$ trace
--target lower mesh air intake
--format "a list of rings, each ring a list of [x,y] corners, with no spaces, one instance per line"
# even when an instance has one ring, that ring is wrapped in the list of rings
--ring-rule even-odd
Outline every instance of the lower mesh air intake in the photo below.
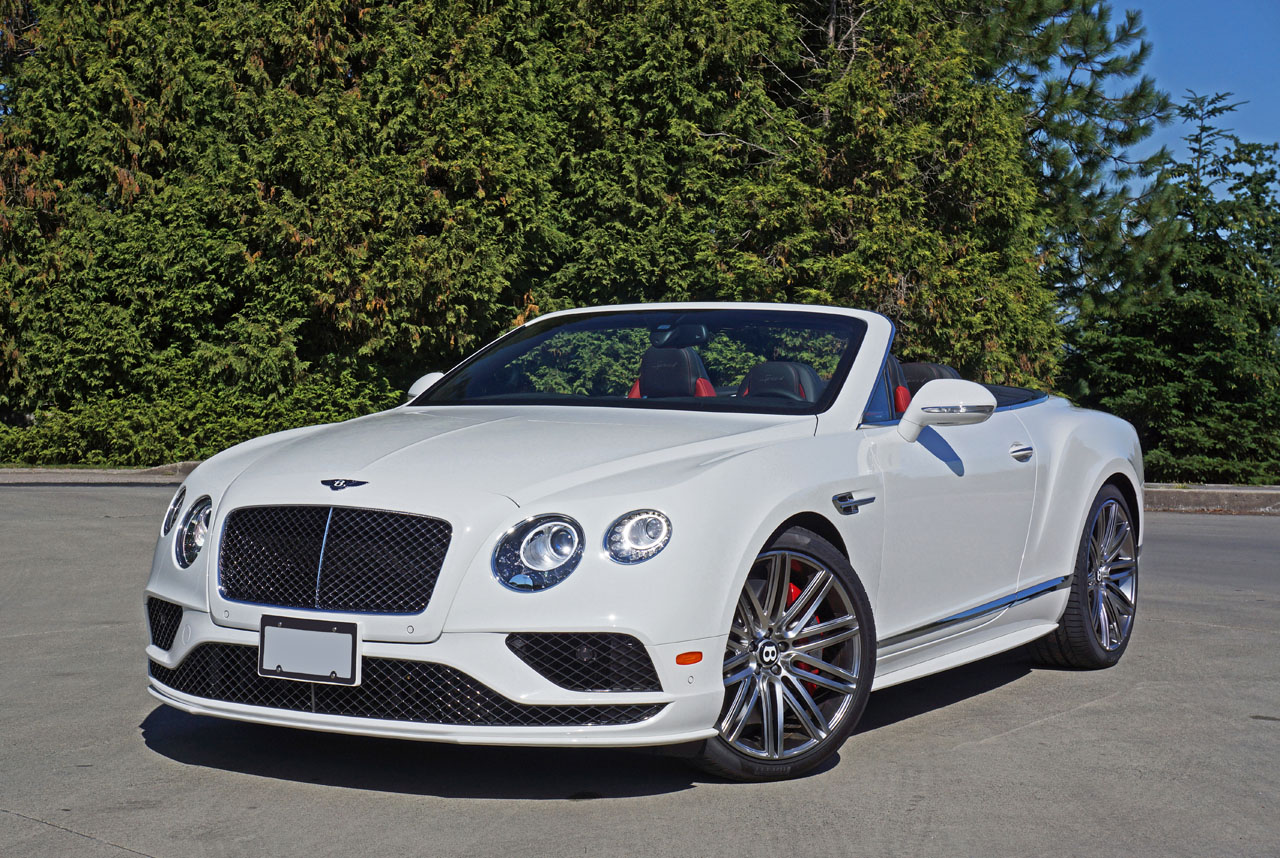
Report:
[[[631,635],[612,633],[515,633],[507,637],[508,648],[523,661],[558,686],[575,691],[645,692],[662,690],[653,664],[643,644]]]
[[[260,676],[257,672],[257,647],[225,644],[206,644],[196,647],[177,668],[170,669],[151,661],[150,672],[155,679],[172,689],[196,697],[275,709],[443,725],[549,727],[635,724],[655,716],[666,704],[572,705],[530,705],[512,701],[453,667],[425,662],[365,657],[362,663],[362,684],[354,687],[294,681]]]
[[[163,650],[169,650],[172,646],[181,622],[183,614],[183,608],[179,605],[153,597],[148,597],[146,605],[151,643]]]

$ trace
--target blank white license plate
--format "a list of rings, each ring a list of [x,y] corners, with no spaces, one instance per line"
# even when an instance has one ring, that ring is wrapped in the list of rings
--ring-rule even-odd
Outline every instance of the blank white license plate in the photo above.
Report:
[[[267,615],[262,615],[258,666],[261,676],[344,685],[358,685],[360,680],[357,652],[358,629],[357,624]]]

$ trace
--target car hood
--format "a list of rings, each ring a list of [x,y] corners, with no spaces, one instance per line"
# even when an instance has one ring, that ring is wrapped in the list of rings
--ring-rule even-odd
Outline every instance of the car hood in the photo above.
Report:
[[[285,437],[263,449],[233,483],[239,500],[275,493],[288,486],[315,492],[321,480],[363,481],[367,486],[334,493],[358,505],[410,491],[416,508],[442,510],[461,494],[502,495],[520,506],[556,492],[628,471],[691,456],[715,457],[719,454],[813,434],[817,420],[812,416],[713,414],[676,411],[530,406],[450,406],[401,408]]]

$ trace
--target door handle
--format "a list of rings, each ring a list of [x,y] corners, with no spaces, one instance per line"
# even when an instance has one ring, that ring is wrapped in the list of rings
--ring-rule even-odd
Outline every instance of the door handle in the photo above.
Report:
[[[1011,457],[1020,462],[1026,462],[1032,458],[1034,451],[1033,447],[1029,444],[1017,443],[1013,443],[1010,448],[1009,453]]]

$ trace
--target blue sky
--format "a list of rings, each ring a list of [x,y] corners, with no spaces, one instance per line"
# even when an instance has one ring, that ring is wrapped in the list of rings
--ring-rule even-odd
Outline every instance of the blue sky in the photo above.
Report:
[[[1188,88],[1204,95],[1226,90],[1235,93],[1231,101],[1249,101],[1223,120],[1245,142],[1280,142],[1280,0],[1112,0],[1117,19],[1129,8],[1140,9],[1153,50],[1146,68],[1160,87],[1180,101]],[[1167,145],[1178,155],[1185,153],[1180,123],[1156,131],[1154,145]]]

